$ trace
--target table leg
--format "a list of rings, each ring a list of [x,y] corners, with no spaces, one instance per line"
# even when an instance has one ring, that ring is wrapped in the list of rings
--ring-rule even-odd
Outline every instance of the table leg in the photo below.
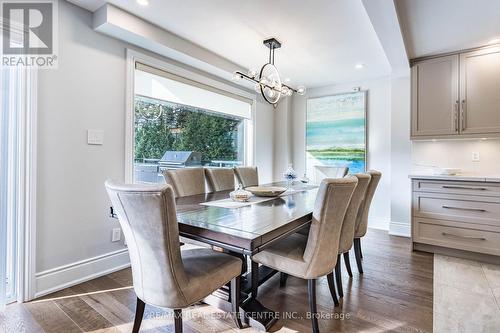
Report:
[[[257,329],[263,331],[267,331],[276,323],[279,318],[279,313],[267,308],[258,301],[256,297],[258,291],[258,287],[264,283],[278,272],[268,267],[260,266],[256,263],[252,261],[251,267],[251,271],[247,273],[241,281],[241,299],[240,308],[244,315],[245,322]],[[232,311],[231,305],[230,288],[225,286],[204,299],[204,302],[220,309],[228,312]]]
[[[250,289],[251,295],[242,303],[241,307],[245,313],[245,318],[248,319],[250,326],[266,331],[270,329],[279,318],[279,313],[267,308],[257,300],[258,290],[259,285],[266,281],[278,272],[263,266],[259,267],[258,263],[252,261],[250,274],[251,274],[250,288],[246,285],[245,291]]]

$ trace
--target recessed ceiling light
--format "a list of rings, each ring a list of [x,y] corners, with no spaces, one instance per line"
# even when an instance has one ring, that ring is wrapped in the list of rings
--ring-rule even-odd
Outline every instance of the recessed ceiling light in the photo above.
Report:
[[[500,43],[500,38],[496,38],[491,40],[487,43],[490,44],[495,44]]]
[[[144,6],[148,6],[149,4],[149,0],[136,0],[139,5]]]
[[[364,68],[364,64],[362,63],[357,63],[355,66],[356,69],[360,69]]]

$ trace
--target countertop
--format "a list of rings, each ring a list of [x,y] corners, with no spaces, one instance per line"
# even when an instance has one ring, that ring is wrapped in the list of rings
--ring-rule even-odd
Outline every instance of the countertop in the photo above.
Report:
[[[485,182],[493,182],[500,183],[500,175],[492,175],[470,174],[448,175],[440,175],[421,173],[417,173],[413,174],[409,174],[409,178],[414,179],[442,180],[457,181],[464,181]]]

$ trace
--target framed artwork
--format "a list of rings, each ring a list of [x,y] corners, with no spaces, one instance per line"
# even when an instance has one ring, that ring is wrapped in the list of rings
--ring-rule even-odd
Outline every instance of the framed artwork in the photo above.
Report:
[[[360,91],[313,98],[307,99],[306,122],[306,174],[313,178],[318,169],[324,169],[328,167],[348,167],[351,174],[365,172],[367,163],[367,91]]]

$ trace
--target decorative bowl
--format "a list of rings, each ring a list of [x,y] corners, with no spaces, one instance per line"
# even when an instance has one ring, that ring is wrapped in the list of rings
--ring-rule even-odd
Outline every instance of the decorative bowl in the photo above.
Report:
[[[276,197],[280,195],[288,189],[284,187],[270,186],[253,186],[251,187],[247,187],[246,190],[250,192],[256,196],[265,197]]]
[[[434,170],[434,174],[439,175],[447,175],[451,176],[460,174],[462,170],[457,168],[437,168]]]
[[[231,192],[230,193],[230,197],[233,201],[240,202],[246,202],[252,197],[252,193],[242,189],[240,188],[236,190]]]

